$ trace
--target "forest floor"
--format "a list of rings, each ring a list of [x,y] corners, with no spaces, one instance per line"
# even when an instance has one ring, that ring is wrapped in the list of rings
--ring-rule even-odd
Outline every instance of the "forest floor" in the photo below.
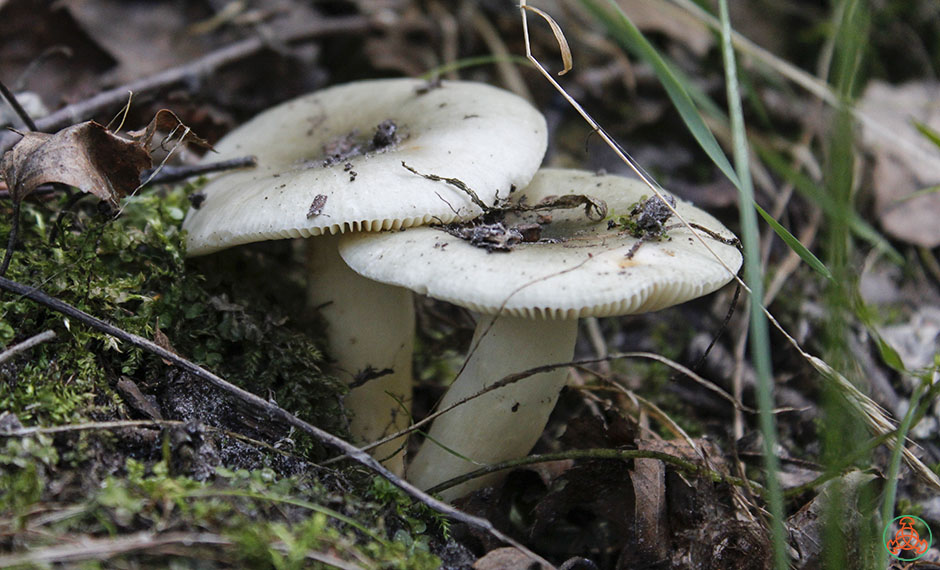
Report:
[[[730,2],[746,131],[755,202],[783,227],[777,231],[761,219],[756,249],[771,328],[762,338],[748,296],[733,282],[710,296],[647,315],[581,320],[574,365],[534,455],[495,483],[455,502],[461,513],[376,471],[377,464],[335,438],[349,439],[345,384],[330,373],[331,354],[316,307],[307,307],[303,240],[269,241],[188,259],[181,224],[206,179],[170,179],[169,171],[199,163],[206,147],[263,110],[308,92],[357,80],[396,77],[479,81],[513,91],[546,116],[549,143],[543,165],[634,176],[631,168],[527,59],[520,10],[508,1],[94,0],[0,0],[0,79],[43,133],[71,132],[36,152],[42,139],[6,104],[0,105],[0,152],[0,235],[5,246],[0,296],[0,568],[526,568],[536,560],[562,568],[779,568],[785,556],[792,568],[940,568],[940,397],[940,6],[929,0]],[[716,2],[680,0],[538,2],[566,36],[574,67],[555,80],[658,183],[744,237],[751,204],[708,149],[731,155],[739,127],[731,119]],[[414,421],[428,415],[459,369],[473,334],[473,315],[448,303],[417,298]],[[532,54],[553,73],[561,70],[563,48],[544,19],[528,13]],[[892,555],[888,545],[913,533],[919,538]],[[153,183],[138,182],[151,165],[159,167]],[[414,432],[408,446],[412,454],[424,438]],[[898,434],[906,435],[907,455],[899,453]],[[650,42],[636,39],[629,20]]]

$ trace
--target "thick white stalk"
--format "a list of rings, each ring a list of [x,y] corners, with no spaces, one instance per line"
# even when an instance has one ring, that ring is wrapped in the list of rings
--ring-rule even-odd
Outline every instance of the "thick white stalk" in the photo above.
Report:
[[[379,376],[352,388],[343,403],[350,414],[350,432],[356,444],[366,444],[403,429],[409,425],[412,394],[412,362],[414,331],[413,293],[409,290],[384,284],[362,277],[350,269],[337,252],[337,236],[319,236],[308,240],[309,302],[325,318],[330,352],[335,361],[331,371],[349,384],[357,383],[357,374],[370,370]],[[398,475],[403,473],[404,452],[395,451],[405,443],[403,437],[373,449],[370,453],[378,459],[390,458],[382,463]]]
[[[448,412],[436,419],[429,431],[430,438],[426,440],[408,469],[408,479],[420,488],[425,489],[488,464],[525,456],[537,441],[545,426],[567,377],[567,370],[562,368],[528,377],[508,386],[487,393]],[[478,346],[471,355],[461,376],[456,380],[439,405],[441,409],[474,394],[510,374],[520,372],[542,365],[572,360],[577,332],[577,319],[535,319],[506,316],[484,316],[479,319],[471,346]],[[442,492],[444,499],[449,501],[495,481],[501,474],[495,474],[472,480]],[[445,447],[473,461],[467,461],[447,451]]]

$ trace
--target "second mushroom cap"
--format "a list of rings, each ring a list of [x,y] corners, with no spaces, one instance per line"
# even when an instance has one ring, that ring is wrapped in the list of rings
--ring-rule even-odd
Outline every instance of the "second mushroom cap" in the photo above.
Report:
[[[481,313],[465,366],[439,405],[442,410],[457,405],[438,418],[408,469],[408,478],[425,490],[478,467],[526,455],[541,434],[568,374],[564,368],[543,372],[475,396],[507,376],[540,366],[571,361],[579,317],[624,315],[661,309],[712,292],[731,279],[743,260],[729,232],[713,217],[683,201],[674,207],[686,221],[699,227],[705,244],[686,227],[673,223],[662,200],[646,201],[647,188],[638,181],[580,171],[546,169],[538,172],[529,186],[513,195],[511,208],[488,212],[484,220],[458,226],[414,228],[400,232],[349,236],[341,239],[340,253],[350,266],[362,275],[454,303]],[[492,481],[493,475],[464,483],[441,493],[450,500]],[[602,201],[615,214],[627,214],[609,221],[597,220]]]
[[[645,241],[629,259],[625,256],[639,241],[622,227],[587,218],[583,206],[563,209],[558,207],[507,213],[501,223],[508,230],[541,221],[541,239],[534,243],[521,241],[506,253],[496,252],[477,246],[438,227],[421,227],[402,232],[354,235],[341,240],[340,252],[344,260],[359,274],[379,281],[403,287],[483,313],[558,318],[602,317],[654,311],[707,294],[728,282],[741,264],[739,249],[700,232],[715,255],[673,217],[665,223],[678,226],[667,232],[668,239]],[[528,187],[514,194],[511,202],[531,207],[552,196],[578,195],[604,201],[612,214],[626,214],[652,192],[641,182],[619,176],[604,176],[584,171],[546,168],[539,171]],[[676,210],[688,222],[710,230],[728,240],[735,239],[714,217],[684,201],[677,201]],[[403,258],[414,261],[408,271],[399,270]]]

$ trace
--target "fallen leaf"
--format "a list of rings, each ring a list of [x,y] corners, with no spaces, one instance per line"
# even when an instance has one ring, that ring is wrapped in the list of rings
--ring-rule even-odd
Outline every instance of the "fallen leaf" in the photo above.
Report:
[[[120,137],[97,122],[89,121],[68,127],[54,134],[35,132],[25,133],[22,138],[0,161],[0,172],[9,187],[12,199],[20,201],[40,185],[54,183],[65,184],[94,195],[116,207],[121,199],[140,187],[140,173],[152,166],[150,147],[154,136],[158,131],[171,133],[167,137],[177,141],[212,148],[207,142],[194,134],[172,111],[161,109],[144,129],[127,133],[129,138]]]
[[[136,189],[140,183],[140,172],[152,165],[150,153],[135,141],[130,141],[115,135],[94,120],[68,127],[54,134],[29,132],[9,151],[4,154],[0,167],[14,200],[21,200],[42,184],[57,183],[69,185],[96,196],[116,207],[121,198]]]
[[[520,204],[514,205],[511,209],[516,211],[566,209],[575,208],[583,205],[586,218],[596,221],[602,220],[607,216],[608,210],[606,202],[588,195],[572,194],[559,196],[548,196],[533,206],[528,206],[524,204]]]
[[[796,568],[819,568],[825,558],[824,539],[826,534],[825,523],[829,516],[838,516],[840,521],[839,529],[847,545],[856,544],[860,535],[859,528],[863,518],[872,514],[863,514],[859,507],[863,496],[863,488],[877,480],[877,476],[857,471],[852,471],[838,479],[823,484],[819,493],[786,521],[796,556],[794,562]]]
[[[604,416],[603,420],[592,415],[580,416],[571,419],[568,423],[565,431],[560,439],[566,448],[582,449],[635,446],[639,427],[632,418],[623,416],[615,410],[604,410]]]
[[[167,138],[182,143],[194,144],[206,148],[212,148],[208,142],[197,135],[179,119],[178,115],[167,109],[160,109],[145,129],[128,132],[128,135],[144,148],[149,149],[154,135],[157,131],[168,133]]]
[[[176,354],[175,348],[174,350],[169,339],[162,331],[157,323],[154,333],[154,342],[160,347],[169,352]],[[173,364],[172,362],[164,358],[160,358],[164,363],[169,366]]]
[[[513,568],[531,568],[535,569],[542,568],[542,565],[531,560],[528,555],[513,547],[502,547],[489,552],[484,556],[478,559],[471,567],[475,570],[503,570]]]
[[[135,410],[153,420],[162,420],[164,419],[155,398],[144,394],[134,381],[123,375],[120,380],[116,383],[116,388],[123,397],[126,403]]]
[[[906,317],[904,321],[889,325],[878,326],[877,331],[881,337],[881,341],[892,347],[903,364],[903,368],[911,372],[928,370],[932,368],[937,350],[940,345],[940,307],[924,301],[924,306],[918,307],[913,314]],[[936,434],[940,415],[935,412],[924,417],[911,429],[916,438],[930,438]],[[919,374],[904,374],[902,378],[905,385],[912,389],[920,382]]]
[[[666,465],[658,459],[636,459],[631,479],[635,496],[643,499],[635,501],[635,511],[636,553],[637,557],[655,560],[664,560],[669,556],[668,541],[663,539],[669,535],[670,531],[667,515]],[[645,441],[639,441],[639,449],[645,449]]]

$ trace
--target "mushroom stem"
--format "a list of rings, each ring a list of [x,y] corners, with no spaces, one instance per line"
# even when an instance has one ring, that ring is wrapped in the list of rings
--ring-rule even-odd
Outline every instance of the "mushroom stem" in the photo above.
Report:
[[[337,247],[338,236],[323,235],[308,241],[308,301],[324,318],[327,324],[327,338],[334,361],[332,372],[353,386],[343,402],[350,415],[350,433],[357,443],[365,444],[401,430],[409,426],[412,385],[412,359],[415,322],[412,291],[387,285],[362,277],[350,269],[338,254]],[[396,474],[403,474],[404,438],[399,438],[374,449],[370,452]]]
[[[435,421],[408,471],[408,479],[418,487],[424,489],[476,469],[482,464],[499,462],[523,456],[529,452],[541,435],[567,377],[567,369],[558,369],[547,373],[540,373],[487,393],[444,414]],[[573,356],[577,332],[577,319],[534,319],[504,315],[480,317],[471,346],[475,347],[460,377],[456,379],[440,404],[441,409],[476,393],[508,375],[546,364],[569,361]],[[493,474],[452,487],[440,494],[448,502],[494,481],[500,474]],[[475,462],[465,461],[454,452]]]

